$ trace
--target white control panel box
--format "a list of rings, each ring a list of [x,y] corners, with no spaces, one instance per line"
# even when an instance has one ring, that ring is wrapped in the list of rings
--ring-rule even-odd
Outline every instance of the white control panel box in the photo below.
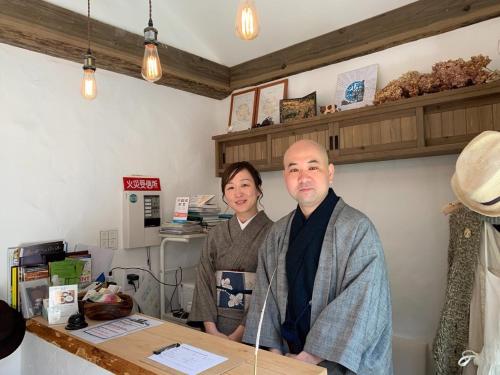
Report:
[[[161,201],[160,196],[161,192],[160,181],[158,178],[148,177],[132,176],[123,178],[124,183],[123,206],[123,248],[136,248],[154,246],[158,246],[160,243],[159,231],[161,226]]]

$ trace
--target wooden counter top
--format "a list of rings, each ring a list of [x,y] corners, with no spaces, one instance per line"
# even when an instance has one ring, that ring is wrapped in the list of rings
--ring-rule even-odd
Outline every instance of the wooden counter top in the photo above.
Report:
[[[73,335],[61,325],[48,326],[47,321],[38,317],[27,321],[27,330],[45,340],[69,352],[87,360],[113,373],[126,375],[133,374],[180,374],[179,372],[160,365],[155,365],[148,363],[146,358],[152,354],[152,350],[162,346],[177,342],[193,345],[197,347],[228,358],[230,360],[219,366],[228,366],[222,373],[232,375],[253,374],[254,354],[253,347],[231,341],[168,322],[156,327],[149,328],[97,344],[93,344]],[[259,350],[258,365],[258,375],[282,374],[291,375],[326,375],[326,369],[308,364],[263,350]],[[89,326],[103,322],[88,321]]]

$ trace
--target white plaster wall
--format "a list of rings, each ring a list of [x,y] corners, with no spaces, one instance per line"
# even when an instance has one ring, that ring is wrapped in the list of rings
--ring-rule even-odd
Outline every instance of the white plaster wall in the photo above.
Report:
[[[65,375],[69,374],[74,375],[111,375],[112,373],[78,356],[72,354],[58,347],[31,333],[27,333],[20,348],[21,354],[21,367],[15,371],[10,373],[12,375],[16,374],[29,375]]]
[[[21,373],[21,369],[22,357],[23,346],[25,341],[23,339],[23,343],[16,350],[16,351],[9,356],[0,360],[0,374],[16,375]]]
[[[431,343],[436,330],[444,298],[447,271],[448,219],[440,213],[441,206],[454,199],[449,183],[454,170],[457,155],[343,165],[337,166],[333,186],[337,192],[349,203],[367,214],[376,225],[384,246],[390,278],[393,306],[394,335]],[[474,55],[481,53],[492,58],[491,68],[500,68],[500,57],[497,50],[500,37],[500,17],[491,20],[440,35],[409,43],[365,56],[289,77],[288,93],[290,98],[303,96],[313,91],[317,92],[318,106],[333,103],[337,74],[375,63],[379,64],[379,88],[411,69],[430,73],[432,64],[438,61],[460,57],[467,59]],[[295,204],[286,191],[281,172],[263,172],[264,201],[266,211],[273,220],[280,218],[294,208]],[[225,133],[229,114],[229,99],[217,103],[218,134]]]
[[[96,74],[98,93],[96,100],[89,102],[80,97],[79,87],[82,74],[81,65],[63,60],[0,44],[0,198],[0,298],[5,299],[7,291],[6,264],[6,249],[20,242],[64,238],[72,245],[78,242],[97,245],[99,230],[116,228],[121,229],[122,175],[141,174],[160,177],[162,186],[162,201],[165,217],[171,217],[175,196],[198,193],[216,193],[212,137],[215,126],[215,100],[98,69]],[[146,265],[145,249],[115,251],[114,265]],[[159,259],[158,248],[152,248],[153,271],[157,274]]]

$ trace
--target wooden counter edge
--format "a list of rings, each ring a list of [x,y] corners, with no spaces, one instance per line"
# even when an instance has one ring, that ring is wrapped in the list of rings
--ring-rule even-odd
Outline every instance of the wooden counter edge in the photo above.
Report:
[[[110,353],[91,344],[52,328],[33,319],[26,320],[26,327],[27,331],[56,346],[68,352],[78,356],[103,368],[115,374],[129,374],[152,375],[158,374],[141,367],[123,358]]]

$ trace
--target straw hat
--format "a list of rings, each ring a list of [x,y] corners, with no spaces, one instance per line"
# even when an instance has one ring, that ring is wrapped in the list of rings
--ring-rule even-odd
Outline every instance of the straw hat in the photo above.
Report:
[[[12,308],[4,301],[0,300],[0,360],[10,355],[16,350],[23,340],[25,332],[25,321],[22,314]]]
[[[496,131],[484,131],[473,139],[463,150],[457,159],[455,172],[451,180],[451,186],[457,198],[466,206],[472,210],[485,216],[494,217],[500,217],[500,132]]]

